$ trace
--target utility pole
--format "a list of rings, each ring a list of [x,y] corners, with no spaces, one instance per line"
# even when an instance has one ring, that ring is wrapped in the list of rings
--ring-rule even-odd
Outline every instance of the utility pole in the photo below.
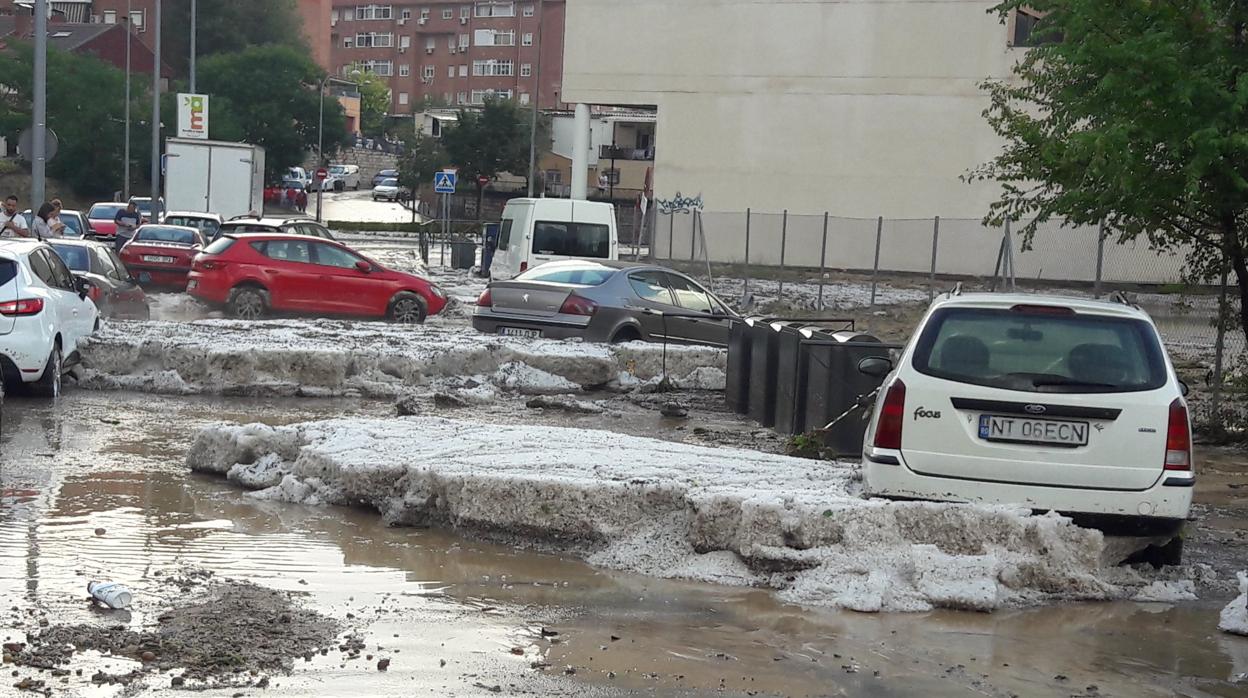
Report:
[[[542,36],[544,0],[536,0],[536,19],[538,24],[535,45],[537,52],[536,64],[534,74],[535,87],[532,104],[532,113],[530,135],[529,169],[527,178],[527,198],[533,198],[536,175],[537,148],[536,143],[537,126],[540,113],[541,78],[542,58]]]
[[[190,93],[194,94],[197,93],[196,84],[196,62],[197,22],[197,4],[196,0],[190,0],[190,48],[189,71],[189,79]]]
[[[33,114],[32,151],[30,158],[32,169],[31,199],[31,210],[36,212],[46,198],[46,97],[47,25],[47,0],[36,0],[34,8],[34,37]]]
[[[130,174],[131,156],[131,60],[132,26],[131,20],[132,0],[127,0],[127,11],[124,25],[127,33],[125,55],[125,92],[124,115],[125,130],[124,139],[123,188],[123,200],[129,201],[130,196],[130,186],[131,178]]]
[[[156,223],[160,214],[161,178],[160,128],[161,112],[160,98],[161,88],[161,18],[162,0],[155,0],[154,11],[154,48],[152,126],[151,178],[152,222]]]

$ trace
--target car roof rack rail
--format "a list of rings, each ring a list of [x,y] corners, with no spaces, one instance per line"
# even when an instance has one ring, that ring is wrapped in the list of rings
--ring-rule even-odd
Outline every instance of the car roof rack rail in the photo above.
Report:
[[[955,283],[954,287],[949,290],[946,294],[947,297],[951,298],[962,295],[963,291],[963,283],[960,281]]]
[[[1110,302],[1121,304],[1129,307],[1138,309],[1138,305],[1130,299],[1124,291],[1118,290],[1110,294],[1108,298]]]

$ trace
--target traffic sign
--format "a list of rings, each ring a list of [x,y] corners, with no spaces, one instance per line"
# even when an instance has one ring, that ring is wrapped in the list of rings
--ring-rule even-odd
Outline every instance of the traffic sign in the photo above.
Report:
[[[322,166],[315,171],[315,177],[317,181],[323,181],[327,179],[328,175],[328,170]]]
[[[441,171],[434,174],[434,182],[435,192],[441,194],[454,194],[457,182],[457,173],[452,171]]]
[[[478,186],[482,188],[486,187],[491,181],[489,177],[484,175],[480,175],[477,179]]]

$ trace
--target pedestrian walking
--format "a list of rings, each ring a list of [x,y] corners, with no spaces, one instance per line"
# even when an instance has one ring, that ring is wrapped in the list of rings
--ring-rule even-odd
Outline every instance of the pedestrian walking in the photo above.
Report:
[[[118,251],[131,239],[141,222],[141,216],[135,203],[132,201],[127,204],[127,207],[116,214],[114,221],[116,225],[116,232],[114,241],[115,247]]]
[[[49,202],[44,202],[39,208],[32,220],[32,232],[35,238],[39,240],[43,240],[53,236],[51,229],[51,224],[54,218],[54,206]]]
[[[299,189],[297,196],[297,205],[300,212],[306,212],[308,200],[308,196],[305,190]]]
[[[25,218],[18,210],[18,197],[10,194],[4,201],[3,206],[0,210],[0,237],[30,237],[30,230]]]

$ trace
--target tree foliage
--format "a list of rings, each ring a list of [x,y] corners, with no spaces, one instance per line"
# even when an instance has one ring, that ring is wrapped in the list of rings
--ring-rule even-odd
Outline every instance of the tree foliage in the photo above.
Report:
[[[399,181],[401,186],[408,189],[415,197],[422,188],[431,184],[434,174],[449,165],[447,153],[438,139],[418,133],[416,136],[407,140],[405,153],[398,159]]]
[[[478,187],[478,212],[484,187],[478,179],[482,177],[491,180],[503,173],[528,173],[531,122],[530,112],[522,111],[512,100],[488,99],[480,110],[459,110],[457,123],[444,128],[442,139],[451,163],[459,168],[460,181],[471,181]],[[549,123],[539,118],[537,143],[539,155],[549,147]]]
[[[391,103],[391,92],[386,79],[357,65],[354,69],[359,73],[348,78],[358,84],[360,97],[360,131],[367,136],[377,138],[383,135],[385,128],[385,122]]]
[[[302,162],[307,151],[316,151],[318,140],[318,117],[322,99],[318,90],[324,74],[303,52],[289,46],[267,45],[249,48],[237,53],[220,55],[204,60],[199,69],[200,89],[212,95],[210,106],[210,138],[246,142],[264,147],[266,151],[266,177],[275,181],[286,168]],[[324,144],[326,153],[331,153],[347,141],[344,112],[336,99],[324,96]]]
[[[111,65],[92,57],[50,49],[47,56],[47,123],[59,139],[58,153],[47,163],[47,172],[83,195],[107,195],[120,188],[124,137],[124,73]],[[13,141],[32,124],[33,73],[33,46],[25,42],[13,42],[9,50],[0,54],[0,134]],[[136,178],[143,177],[150,147],[150,132],[147,125],[150,112],[150,96],[141,77],[132,86],[132,163]]]
[[[219,54],[234,53],[255,46],[266,44],[278,44],[294,47],[307,54],[308,45],[300,30],[302,23],[298,14],[296,0],[197,0],[197,53],[200,60]],[[162,59],[180,76],[189,76],[190,0],[178,0],[174,2],[165,2],[162,20]]]
[[[1055,218],[1077,225],[1093,225],[1103,220],[1121,242],[1143,237],[1157,249],[1185,253],[1193,279],[1212,279],[1228,268],[1234,273],[1241,299],[1241,327],[1248,336],[1248,108],[1248,3],[1235,0],[1123,0],[1006,0],[993,9],[1004,19],[1023,6],[1042,14],[1037,37],[1049,41],[1027,51],[1013,70],[1012,79],[985,83],[991,102],[985,113],[988,123],[1006,141],[1005,151],[971,176],[1003,183],[1003,197],[992,206],[989,221],[999,223],[1005,218],[1030,221],[1023,230],[1029,241],[1038,223]]]

